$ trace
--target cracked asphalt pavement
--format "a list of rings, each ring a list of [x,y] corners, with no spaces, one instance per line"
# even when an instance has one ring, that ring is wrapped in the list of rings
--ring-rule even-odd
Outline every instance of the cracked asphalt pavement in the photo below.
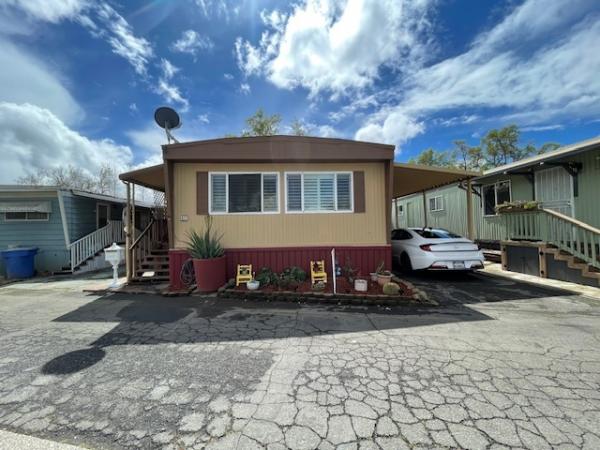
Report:
[[[377,308],[260,303],[217,299],[177,298],[126,295],[90,296],[69,288],[67,282],[21,283],[0,288],[0,428],[91,448],[246,449],[358,449],[449,448],[482,449],[600,449],[600,301],[566,292],[484,275],[417,275],[410,279],[441,305],[437,307]]]

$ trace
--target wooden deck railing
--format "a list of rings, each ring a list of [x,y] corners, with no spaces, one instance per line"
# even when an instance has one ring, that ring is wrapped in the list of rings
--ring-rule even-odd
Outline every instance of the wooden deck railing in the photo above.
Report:
[[[157,220],[152,218],[144,230],[139,234],[136,233],[136,239],[130,247],[132,268],[130,273],[135,277],[137,271],[141,266],[144,260],[152,251],[154,249],[164,241],[164,236],[166,229],[166,224],[164,220]]]
[[[600,244],[600,230],[587,224],[552,210],[539,209],[532,211],[522,211],[501,213],[505,222],[505,238],[512,240],[522,240],[543,241],[571,254],[595,267],[600,268],[600,262],[598,255]]]
[[[109,246],[114,242],[123,242],[125,238],[122,221],[111,220],[107,225],[91,233],[68,245],[70,253],[71,272],[80,266],[87,260],[103,249]]]

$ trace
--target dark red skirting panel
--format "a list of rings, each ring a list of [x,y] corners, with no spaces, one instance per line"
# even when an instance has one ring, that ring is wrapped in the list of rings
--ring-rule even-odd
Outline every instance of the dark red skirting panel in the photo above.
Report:
[[[238,264],[252,264],[254,269],[257,273],[262,267],[269,267],[272,271],[280,272],[285,268],[291,266],[299,266],[308,273],[310,260],[325,260],[328,273],[331,277],[331,251],[333,247],[318,246],[318,247],[251,248],[239,249],[226,249],[227,263],[227,278],[234,278]],[[339,265],[344,266],[348,257],[352,266],[358,269],[363,276],[368,276],[369,273],[374,271],[381,261],[384,261],[386,269],[391,269],[391,246],[387,245],[380,246],[335,246],[336,256]],[[172,291],[183,288],[179,276],[182,265],[189,256],[185,250],[170,250],[169,254],[170,282]]]

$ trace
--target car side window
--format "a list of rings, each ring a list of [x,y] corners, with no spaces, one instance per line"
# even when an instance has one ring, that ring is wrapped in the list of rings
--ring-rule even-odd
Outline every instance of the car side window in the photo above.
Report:
[[[397,230],[392,231],[392,240],[403,240],[412,239],[412,236],[408,231],[401,229]]]

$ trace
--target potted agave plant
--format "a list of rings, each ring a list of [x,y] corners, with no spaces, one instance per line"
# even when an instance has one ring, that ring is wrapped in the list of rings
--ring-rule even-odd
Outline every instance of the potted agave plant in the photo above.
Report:
[[[205,293],[218,291],[217,290],[226,283],[226,259],[224,250],[221,244],[222,235],[218,236],[213,233],[212,226],[212,216],[206,216],[205,223],[205,229],[203,233],[199,234],[194,230],[188,233],[188,250],[193,260],[196,283],[198,291]]]

